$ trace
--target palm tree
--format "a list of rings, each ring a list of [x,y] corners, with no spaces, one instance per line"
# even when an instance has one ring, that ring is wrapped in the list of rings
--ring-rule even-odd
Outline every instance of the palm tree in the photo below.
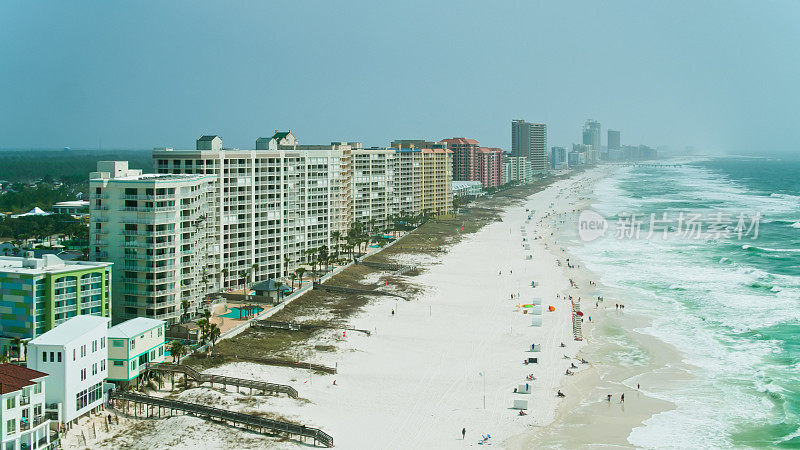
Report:
[[[297,278],[297,274],[296,273],[292,273],[290,274],[291,282],[291,288],[293,292],[294,290],[294,282]]]
[[[334,243],[334,254],[336,255],[336,259],[338,259],[339,251],[339,240],[341,236],[341,234],[339,231],[335,231],[331,233],[331,238],[333,239]]]
[[[215,345],[215,343],[220,336],[221,335],[221,331],[217,325],[212,323],[209,328],[208,336],[209,340],[210,338],[211,346]]]
[[[180,341],[176,340],[170,343],[170,352],[172,356],[174,364],[180,364],[180,359],[185,349],[183,344]]]
[[[207,319],[203,318],[204,319],[200,319],[196,322],[201,332],[200,338],[201,344],[205,343],[207,339],[208,328],[210,323]]]
[[[189,314],[188,315],[188,310],[190,306],[190,302],[184,298],[181,302],[181,307],[183,310],[182,322],[184,322],[189,319],[188,318]]]
[[[221,270],[223,276],[222,281],[222,287],[224,288],[226,283],[229,270],[228,268],[223,268],[222,271]]]
[[[253,277],[250,279],[254,281],[257,279],[257,274],[259,267],[259,265],[255,263],[251,265],[251,270],[253,274]]]
[[[284,262],[284,272],[287,273],[288,273],[288,267],[290,262],[290,258],[288,256],[284,255],[283,264]]]
[[[329,257],[328,251],[328,247],[325,245],[321,245],[317,250],[317,256],[320,263],[325,263],[325,270],[327,273],[328,267],[327,269],[328,255]]]
[[[302,267],[300,267],[295,270],[295,274],[296,273],[299,280],[299,287],[302,287],[303,276],[306,271],[306,269]]]
[[[278,303],[280,303],[282,297],[283,291],[282,286],[283,288],[283,283],[278,281],[277,280],[274,284],[275,287],[277,292]]]
[[[239,277],[242,279],[244,287],[245,295],[247,294],[247,288],[246,290],[247,285],[247,281],[248,271],[246,270],[241,270],[239,273]]]

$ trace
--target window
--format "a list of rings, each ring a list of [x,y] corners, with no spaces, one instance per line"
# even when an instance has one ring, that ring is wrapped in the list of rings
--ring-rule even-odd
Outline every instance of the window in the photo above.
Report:
[[[86,369],[84,368],[85,369],[81,369],[81,381],[84,381],[86,378]]]
[[[113,366],[122,366],[124,365],[124,361],[113,361]]]
[[[106,360],[104,359],[102,360],[101,361],[101,368],[100,370],[102,371],[106,370]]]
[[[16,419],[12,419],[7,421],[7,425],[6,430],[7,428],[7,434],[12,434],[16,432]]]
[[[115,347],[124,347],[124,342],[123,340],[115,339],[116,340],[112,340],[112,346]]]
[[[134,349],[135,347],[135,339],[131,339],[130,342],[130,349]]]
[[[50,362],[55,362],[54,352],[50,352]]]
[[[73,361],[77,360],[76,359],[76,349],[73,349]]]
[[[102,337],[100,340],[100,345],[101,349],[104,348],[105,348],[105,337]]]
[[[92,366],[92,374],[93,376],[97,374],[97,363],[94,363]]]
[[[62,362],[62,354],[59,350],[59,352],[57,352],[57,360],[59,363]]]
[[[92,352],[96,352],[98,347],[97,339],[92,342]]]
[[[163,327],[159,327],[158,330],[158,336],[162,336],[163,329],[161,328]]]
[[[82,358],[86,356],[86,345],[82,345],[81,348],[81,356]]]
[[[39,404],[34,406],[34,416],[38,418],[39,417],[42,415],[43,405],[41,404]]]
[[[43,352],[42,355],[42,360],[43,362],[47,362],[47,352]]]
[[[135,370],[136,368],[136,360],[132,360],[130,364],[130,368],[131,370]]]
[[[37,381],[34,387],[34,394],[40,394],[42,391],[42,383]]]
[[[16,397],[8,397],[7,400],[6,405],[6,409],[12,409],[16,407]]]

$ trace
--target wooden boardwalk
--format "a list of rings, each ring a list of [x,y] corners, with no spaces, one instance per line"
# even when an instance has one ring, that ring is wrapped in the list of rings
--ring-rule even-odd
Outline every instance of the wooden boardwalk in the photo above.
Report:
[[[146,370],[157,373],[182,373],[186,377],[200,383],[209,382],[212,388],[215,383],[224,387],[231,386],[237,386],[237,393],[240,388],[249,388],[251,393],[260,391],[264,393],[277,394],[285,394],[293,398],[297,398],[298,394],[296,390],[290,386],[259,381],[225,376],[201,373],[190,367],[185,365],[164,363],[156,364],[148,363]]]
[[[135,417],[143,416],[147,417],[172,415],[176,412],[181,412],[208,420],[215,420],[229,423],[233,426],[268,435],[283,435],[289,437],[295,436],[313,440],[314,445],[321,445],[325,447],[334,447],[333,438],[322,430],[301,425],[266,418],[250,414],[236,412],[190,402],[154,397],[131,392],[123,392],[109,391],[109,399],[117,403],[118,410],[130,415],[131,403],[133,404],[132,412]]]

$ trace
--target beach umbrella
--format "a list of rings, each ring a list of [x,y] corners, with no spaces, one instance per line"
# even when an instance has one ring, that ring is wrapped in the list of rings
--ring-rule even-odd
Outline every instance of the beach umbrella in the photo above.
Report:
[[[579,316],[583,316],[584,315],[582,311],[578,311],[575,313]]]

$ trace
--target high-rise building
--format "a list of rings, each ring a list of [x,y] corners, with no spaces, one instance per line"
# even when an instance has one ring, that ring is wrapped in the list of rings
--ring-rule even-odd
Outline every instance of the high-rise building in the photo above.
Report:
[[[620,135],[620,131],[608,129],[607,134],[607,146],[608,150],[619,150],[621,147]]]
[[[0,297],[3,301],[4,312],[0,317],[0,340],[6,341],[6,345],[15,338],[32,339],[52,329],[72,317],[80,315],[91,315],[109,317],[112,311],[111,296],[112,264],[108,262],[64,261],[54,255],[45,255],[41,258],[17,257],[0,257]]]
[[[461,137],[442,140],[453,153],[453,180],[462,181],[475,181],[479,180],[477,173],[477,162],[476,158],[479,145],[478,141]]]
[[[551,159],[550,157],[551,164],[552,169],[560,169],[564,168],[567,164],[567,152],[566,148],[562,147],[555,146],[551,148]]]
[[[582,143],[586,145],[590,145],[594,146],[595,150],[599,152],[601,145],[601,127],[600,123],[596,121],[591,119],[587,119],[583,127],[583,138]]]
[[[479,147],[478,141],[461,137],[442,140],[453,155],[453,180],[460,181],[481,181],[484,188],[497,187],[502,184],[502,160],[503,150],[496,148]]]
[[[507,182],[530,183],[533,179],[534,172],[532,169],[531,164],[527,157],[519,157],[504,155],[503,159],[505,168],[508,170],[506,183]]]
[[[200,172],[193,174],[142,174],[140,170],[131,170],[125,161],[100,161],[97,172],[90,173],[90,256],[94,259],[113,261],[119,270],[113,281],[113,319],[115,323],[140,316],[176,322],[184,312],[192,314],[200,309],[199,298],[221,285],[219,279],[220,271],[216,259],[220,252],[218,205],[213,204],[215,192],[214,177]],[[183,299],[191,302],[187,312],[181,307]]]
[[[115,302],[120,306],[114,322],[133,317],[147,317],[175,323],[187,312],[190,316],[202,309],[202,298],[209,293],[286,276],[307,258],[307,251],[325,246],[332,250],[354,222],[383,227],[391,215],[405,213],[451,214],[452,210],[452,153],[445,148],[424,149],[364,148],[358,143],[335,142],[328,145],[301,145],[291,132],[276,132],[271,138],[258,138],[255,150],[227,149],[218,136],[200,136],[195,150],[154,149],[153,158],[158,175],[146,175],[127,169],[126,163],[114,162],[120,167],[100,167],[89,184],[97,200],[91,205],[93,222],[91,232],[93,251],[123,265],[125,272],[115,289]],[[187,311],[181,306],[184,299],[191,304]]]
[[[529,123],[522,120],[512,120],[512,143],[511,156],[516,157],[526,157],[531,165],[531,169],[535,172],[545,172],[549,170],[548,154],[547,149],[547,133],[546,124],[540,123]]]

